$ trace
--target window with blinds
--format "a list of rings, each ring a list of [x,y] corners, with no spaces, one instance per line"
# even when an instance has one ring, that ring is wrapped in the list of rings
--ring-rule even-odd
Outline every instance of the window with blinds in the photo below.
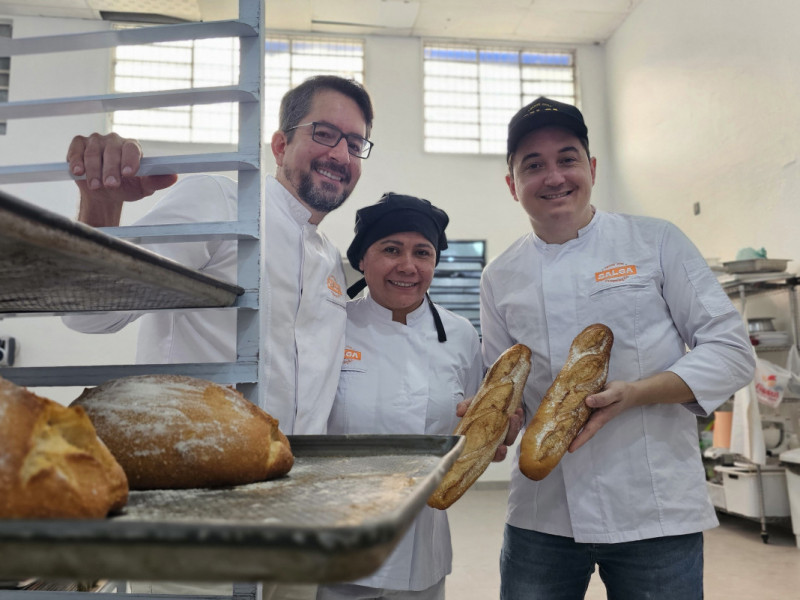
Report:
[[[9,102],[10,67],[11,59],[8,55],[0,58],[0,102]],[[0,37],[12,38],[12,27],[11,23],[5,22],[0,22]],[[0,135],[6,135],[7,124],[6,121],[0,121]]]
[[[505,154],[508,121],[518,109],[541,95],[564,102],[576,103],[574,56],[573,52],[522,49],[455,44],[425,43],[424,50],[424,146],[426,152],[442,153]]]
[[[238,37],[117,47],[114,63],[114,89],[118,92],[131,92],[236,85],[238,73]],[[264,132],[269,137],[277,127],[280,98],[292,87],[314,74],[336,74],[363,82],[364,58],[362,41],[336,38],[306,38],[282,36],[267,38],[265,42],[265,65]],[[216,104],[174,107],[132,111],[117,111],[112,114],[113,130],[125,137],[165,141],[233,144],[237,142],[238,109],[236,104]]]

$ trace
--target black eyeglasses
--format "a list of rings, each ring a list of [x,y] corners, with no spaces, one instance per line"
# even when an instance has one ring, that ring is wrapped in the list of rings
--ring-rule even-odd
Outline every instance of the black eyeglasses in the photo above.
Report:
[[[368,158],[374,143],[356,134],[346,134],[336,127],[330,124],[322,122],[310,122],[291,127],[285,131],[289,131],[301,127],[311,126],[311,136],[314,141],[322,145],[329,147],[336,147],[343,137],[346,141],[348,153],[353,156],[364,159]]]

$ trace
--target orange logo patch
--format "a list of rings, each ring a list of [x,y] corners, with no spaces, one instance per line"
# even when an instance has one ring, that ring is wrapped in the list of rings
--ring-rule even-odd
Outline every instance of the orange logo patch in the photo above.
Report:
[[[608,266],[601,271],[595,272],[595,280],[598,282],[611,281],[613,282],[622,281],[637,273],[637,269],[635,265],[625,265],[621,263],[617,263]]]
[[[344,363],[346,364],[353,361],[361,361],[361,352],[353,349],[346,347],[344,351]]]
[[[339,297],[343,294],[340,286],[336,280],[333,276],[329,276],[327,280],[327,286],[330,291],[335,295],[333,296]]]

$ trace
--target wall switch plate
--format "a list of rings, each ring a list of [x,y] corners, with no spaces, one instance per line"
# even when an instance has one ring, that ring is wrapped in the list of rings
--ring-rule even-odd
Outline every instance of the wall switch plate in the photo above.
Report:
[[[15,354],[15,338],[11,337],[0,337],[0,366],[13,366]]]
[[[695,215],[699,215],[701,211],[700,204],[699,202],[695,202],[693,205],[693,214]]]

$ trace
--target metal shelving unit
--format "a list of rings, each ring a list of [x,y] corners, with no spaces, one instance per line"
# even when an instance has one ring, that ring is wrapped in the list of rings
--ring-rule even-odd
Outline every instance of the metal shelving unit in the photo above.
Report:
[[[731,298],[739,301],[739,310],[744,315],[748,299],[756,295],[769,294],[788,294],[788,299],[791,327],[792,345],[797,347],[800,342],[800,317],[798,310],[797,288],[800,278],[787,272],[761,272],[757,273],[738,274],[720,281],[722,287]],[[762,468],[759,464],[750,463],[755,467],[759,499],[759,505],[762,542],[768,543],[769,535],[767,529],[768,522],[785,519],[777,517],[773,518],[767,517],[765,513],[765,501]],[[791,345],[781,346],[754,347],[757,353],[787,351],[791,349]],[[800,399],[787,394],[783,401],[796,402]],[[744,462],[749,462],[742,457]]]
[[[797,276],[786,272],[781,273],[765,272],[743,275],[738,275],[728,279],[721,280],[722,287],[732,299],[738,299],[740,306],[740,312],[744,315],[748,297],[769,293],[784,293],[788,294],[792,338],[792,342],[796,347],[800,341],[800,314],[798,310],[797,288],[800,280]],[[784,347],[769,347],[768,351],[783,350],[788,350],[790,346]],[[766,348],[756,349],[760,351],[768,349]]]
[[[238,244],[238,286],[244,290],[233,305],[237,313],[237,359],[234,363],[174,365],[115,365],[92,367],[3,368],[0,375],[20,385],[60,386],[65,385],[95,385],[107,379],[139,373],[178,372],[237,386],[251,401],[258,402],[259,395],[257,359],[260,342],[258,300],[261,249],[263,178],[261,174],[264,23],[264,0],[239,0],[239,19],[229,21],[156,26],[124,30],[0,40],[0,56],[70,52],[134,44],[207,38],[240,37],[240,69],[238,85],[180,90],[41,99],[0,104],[0,120],[44,117],[193,104],[235,102],[239,103],[239,139],[237,151],[233,153],[150,157],[144,160],[139,174],[186,173],[231,170],[238,171],[238,220],[234,222],[110,228],[101,231],[112,236],[139,240],[184,242],[214,238],[236,240]],[[66,163],[7,166],[0,168],[0,183],[42,182],[70,179]],[[256,584],[234,584],[233,594],[238,598],[256,597]],[[38,592],[3,592],[30,600]],[[68,313],[68,307],[54,306],[51,314]]]
[[[0,55],[64,52],[164,41],[238,36],[240,40],[240,72],[238,85],[173,91],[41,99],[0,104],[0,120],[111,111],[121,109],[226,102],[239,102],[239,141],[237,151],[231,153],[161,156],[144,158],[139,174],[188,173],[229,170],[238,171],[238,220],[233,222],[214,222],[138,227],[100,228],[101,232],[117,237],[145,241],[189,242],[199,239],[233,239],[238,241],[238,285],[245,291],[237,300],[237,362],[228,364],[202,364],[180,365],[181,372],[211,379],[219,383],[236,384],[253,402],[258,400],[257,355],[259,346],[258,303],[261,214],[260,208],[263,195],[263,179],[261,171],[264,0],[240,0],[238,20],[148,27],[90,33],[0,40]],[[175,368],[168,365],[111,365],[100,368],[74,367],[0,369],[0,374],[22,385],[96,385],[99,380],[142,372],[169,372]],[[42,182],[72,179],[65,162],[0,167],[0,183]],[[55,307],[52,314],[64,312]]]

